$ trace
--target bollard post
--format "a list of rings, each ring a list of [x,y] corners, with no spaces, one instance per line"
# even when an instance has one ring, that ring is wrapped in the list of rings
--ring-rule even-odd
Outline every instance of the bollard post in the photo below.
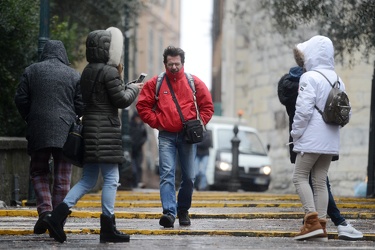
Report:
[[[238,125],[235,125],[233,130],[234,134],[234,136],[231,141],[232,145],[232,164],[231,177],[230,182],[228,186],[228,191],[233,192],[237,192],[241,185],[238,176],[238,170],[239,148],[240,140],[237,136],[238,132],[239,132]]]
[[[20,206],[21,204],[20,200],[19,199],[19,190],[20,192],[19,183],[19,177],[16,173],[14,176],[13,189],[12,195],[11,206]]]

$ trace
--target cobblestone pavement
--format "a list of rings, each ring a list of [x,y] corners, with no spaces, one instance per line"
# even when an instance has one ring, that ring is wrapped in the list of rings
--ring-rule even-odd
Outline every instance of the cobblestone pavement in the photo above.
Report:
[[[36,207],[7,207],[0,210],[0,249],[132,249],[301,249],[375,249],[375,199],[362,199],[347,197],[337,197],[336,201],[343,215],[356,228],[364,233],[364,238],[357,241],[346,241],[337,239],[337,228],[328,220],[327,227],[329,242],[296,241],[292,239],[302,224],[303,215],[301,205],[297,195],[284,195],[261,193],[195,192],[192,207],[190,211],[192,225],[188,227],[179,227],[177,219],[173,229],[165,229],[159,226],[158,222],[161,215],[161,207],[158,190],[138,190],[134,191],[119,191],[116,201],[116,219],[117,229],[131,235],[130,243],[103,244],[99,243],[100,194],[89,194],[83,197],[77,205],[68,219],[64,229],[67,234],[67,241],[61,244],[49,238],[48,234],[38,235],[33,235],[33,228],[37,218]]]

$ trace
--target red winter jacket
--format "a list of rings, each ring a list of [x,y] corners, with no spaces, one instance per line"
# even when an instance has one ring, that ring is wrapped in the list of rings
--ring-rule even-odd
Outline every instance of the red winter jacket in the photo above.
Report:
[[[182,130],[183,126],[175,104],[170,93],[166,79],[168,77],[173,89],[185,120],[193,120],[197,118],[193,97],[193,93],[190,87],[184,72],[184,68],[181,68],[178,72],[174,74],[167,70],[158,95],[159,99],[157,102],[155,98],[157,77],[156,75],[153,78],[146,82],[139,96],[136,106],[138,112],[141,119],[151,127],[161,130],[165,130],[171,132],[179,132]],[[213,115],[214,109],[211,95],[206,85],[198,77],[193,76],[196,92],[197,104],[199,108],[200,116],[204,124],[207,124]],[[152,109],[156,103],[156,110]]]

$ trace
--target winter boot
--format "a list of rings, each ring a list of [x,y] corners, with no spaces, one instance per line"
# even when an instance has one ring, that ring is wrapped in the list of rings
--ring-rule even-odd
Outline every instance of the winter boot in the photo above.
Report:
[[[117,242],[129,242],[130,240],[130,236],[121,232],[116,229],[115,217],[114,215],[110,216],[112,217],[101,214],[100,219],[100,223],[101,227],[100,232],[100,243],[112,242],[116,243]]]
[[[319,219],[319,222],[323,229],[323,232],[325,233],[316,236],[316,237],[309,238],[308,240],[313,241],[320,241],[324,242],[328,241],[328,235],[326,230],[326,226],[327,220],[325,219]]]
[[[35,225],[34,228],[34,234],[43,234],[45,233],[47,229],[44,224],[43,221],[44,217],[51,213],[51,211],[48,211],[41,213],[39,216],[38,220]]]
[[[67,240],[66,239],[66,235],[63,228],[64,222],[65,221],[67,217],[71,212],[66,204],[67,203],[61,202],[52,212],[52,213],[47,215],[43,220],[50,234],[55,240],[61,243],[62,243]]]
[[[304,220],[304,224],[301,229],[300,233],[299,233],[293,238],[296,240],[306,240],[310,238],[322,237],[320,236],[324,235],[324,233],[323,229],[320,223],[319,224],[318,214],[317,212],[313,212],[305,215]]]

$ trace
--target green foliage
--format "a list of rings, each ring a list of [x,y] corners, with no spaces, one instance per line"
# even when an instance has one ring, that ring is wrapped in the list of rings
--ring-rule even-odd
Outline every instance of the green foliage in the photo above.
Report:
[[[51,39],[58,40],[62,41],[66,49],[70,63],[74,64],[83,59],[85,55],[81,45],[84,41],[80,35],[78,31],[77,24],[73,23],[69,27],[69,21],[63,21],[59,22],[58,16],[53,16],[50,21],[50,25],[51,33],[50,31]]]
[[[0,94],[0,136],[24,136],[26,128],[25,124],[18,113],[13,100],[20,76],[25,68],[38,60],[38,45],[40,6],[40,0],[2,0],[0,3],[0,33],[3,37],[0,41],[0,85],[1,89]],[[68,55],[70,61],[73,65],[84,58],[84,47],[87,34],[92,30],[101,29],[105,29],[111,26],[115,26],[123,30],[124,28],[124,16],[126,12],[132,20],[137,15],[137,11],[142,7],[140,0],[87,0],[83,1],[67,0],[62,1],[54,0],[50,0],[50,39],[61,40],[65,45]]]
[[[290,36],[293,31],[298,35],[298,30],[307,25],[313,25],[319,34],[328,36],[332,41],[335,47],[335,51],[339,60],[343,61],[344,56],[350,55],[350,63],[355,64],[353,53],[360,50],[367,61],[370,55],[374,52],[375,46],[375,1],[371,0],[332,0],[328,1],[318,0],[266,0],[262,2],[264,8],[268,9],[274,21],[274,24],[278,31],[286,36]]]
[[[3,37],[0,40],[0,89],[0,136],[22,136],[25,132],[25,124],[17,112],[13,99],[19,78],[26,66],[37,60],[37,46],[39,14],[39,0],[2,0],[0,3],[0,33]]]

